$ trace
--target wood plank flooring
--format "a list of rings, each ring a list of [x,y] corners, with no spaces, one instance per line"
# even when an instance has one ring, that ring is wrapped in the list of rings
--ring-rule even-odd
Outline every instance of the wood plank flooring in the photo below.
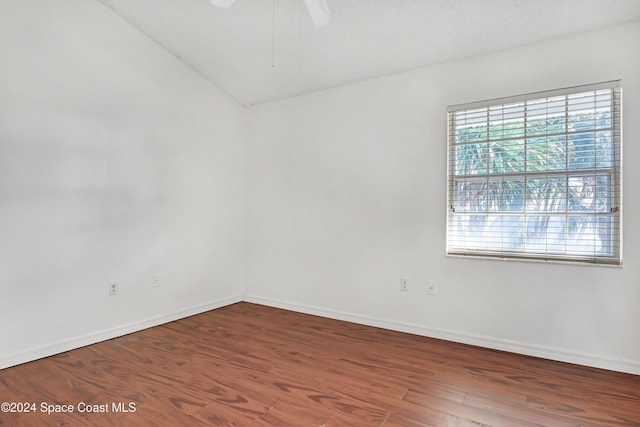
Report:
[[[35,413],[0,413],[1,426],[418,426],[478,427],[483,426],[640,426],[640,377],[505,353],[286,311],[247,303],[237,304],[62,354],[0,371],[0,402],[35,404]],[[55,412],[63,409],[70,404],[73,412]],[[51,415],[41,410],[52,409]]]

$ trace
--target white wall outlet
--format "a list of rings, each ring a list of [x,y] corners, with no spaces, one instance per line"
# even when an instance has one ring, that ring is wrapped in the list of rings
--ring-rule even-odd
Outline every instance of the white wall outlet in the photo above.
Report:
[[[431,281],[430,281],[428,282],[427,283],[427,293],[430,295],[437,295],[439,291],[438,287],[435,282]]]
[[[160,277],[156,275],[155,274],[152,278],[152,286],[153,288],[157,288],[160,287]]]
[[[402,278],[400,280],[400,291],[404,292],[408,292],[408,279]]]
[[[118,282],[114,281],[110,281],[109,283],[108,281],[109,296],[114,296],[118,294]]]

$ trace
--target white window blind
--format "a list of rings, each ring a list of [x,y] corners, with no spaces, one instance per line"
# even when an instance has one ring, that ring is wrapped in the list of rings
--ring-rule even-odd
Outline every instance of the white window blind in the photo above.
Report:
[[[454,255],[561,261],[621,265],[621,89],[617,81],[448,107],[448,207],[447,254]]]

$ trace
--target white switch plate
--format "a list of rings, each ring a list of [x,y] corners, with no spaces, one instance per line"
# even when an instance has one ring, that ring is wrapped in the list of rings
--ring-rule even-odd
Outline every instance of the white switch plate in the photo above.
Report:
[[[437,295],[439,291],[438,287],[435,282],[431,281],[430,281],[428,282],[427,283],[427,293],[430,295]]]

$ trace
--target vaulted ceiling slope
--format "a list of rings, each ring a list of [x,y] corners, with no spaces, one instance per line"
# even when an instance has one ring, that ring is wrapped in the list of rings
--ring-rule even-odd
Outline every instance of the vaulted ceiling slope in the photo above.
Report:
[[[214,7],[209,0],[99,0],[240,103],[248,106],[414,69],[438,63],[506,49],[640,19],[640,0],[326,0],[333,18],[330,25],[317,29],[313,24],[301,0],[238,0],[228,9]]]

